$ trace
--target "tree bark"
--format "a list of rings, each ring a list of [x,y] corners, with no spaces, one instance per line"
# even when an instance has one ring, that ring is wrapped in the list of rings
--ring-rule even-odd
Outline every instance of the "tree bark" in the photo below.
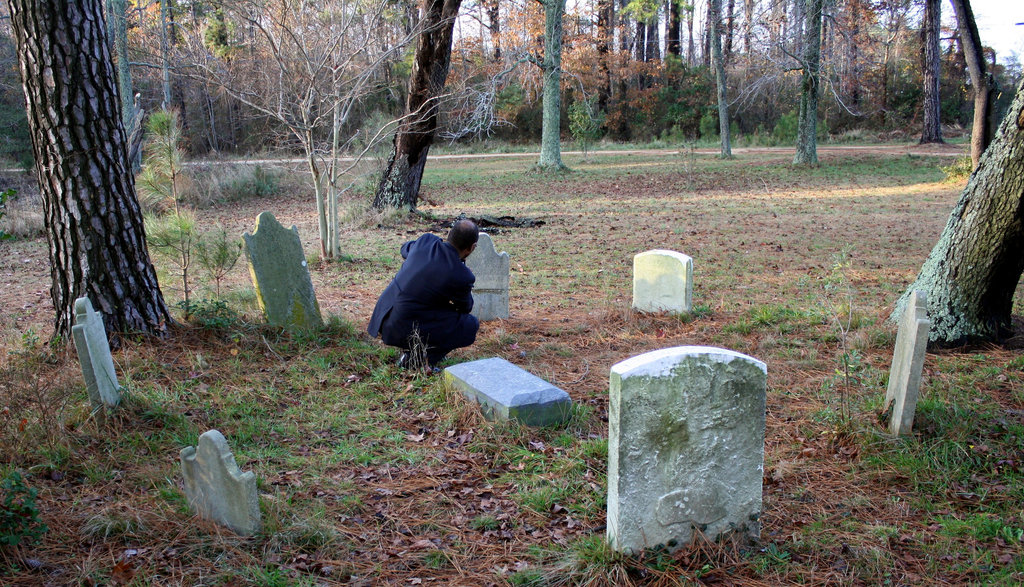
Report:
[[[450,67],[453,27],[462,0],[425,0],[426,4],[422,21],[423,31],[419,37],[411,77],[411,85],[407,101],[406,117],[394,137],[393,148],[376,193],[373,204],[376,209],[391,207],[415,209],[427,157],[437,126],[439,103]]]
[[[730,139],[730,131],[725,70],[721,42],[721,0],[710,0],[710,8],[709,15],[711,19],[711,41],[712,63],[715,71],[718,109],[720,128],[721,158],[732,158]]]
[[[898,320],[912,289],[927,291],[929,316],[931,321],[930,342],[940,346],[958,345],[969,342],[997,340],[1010,334],[1013,296],[1024,267],[1024,125],[1024,81],[1022,83],[992,142],[982,156],[978,167],[972,174],[937,243],[924,263],[916,280],[898,301],[890,320]]]
[[[31,0],[8,0],[12,31],[16,42],[43,206],[51,270],[51,297],[56,312],[54,336],[69,340],[74,318],[75,299],[86,295],[101,314],[112,343],[117,345],[117,333],[133,331],[162,335],[171,321],[147,252],[142,216],[136,195],[119,107],[120,103],[106,35],[102,0],[39,2]]]
[[[794,165],[816,165],[818,161],[816,146],[817,114],[819,83],[819,69],[823,0],[807,0],[805,35],[802,69],[801,93],[797,136],[796,153],[794,159]]]
[[[597,49],[599,62],[598,66],[600,74],[600,84],[598,88],[598,109],[607,112],[612,90],[612,82],[609,62],[611,46],[614,38],[614,0],[599,0],[597,6],[598,10],[597,33]]]
[[[971,152],[973,167],[977,169],[982,154],[992,140],[994,107],[996,92],[996,82],[994,76],[987,69],[983,54],[983,48],[969,0],[951,0],[957,17],[959,34],[974,92],[974,111],[971,141]]]
[[[669,4],[669,9],[666,36],[666,53],[669,55],[681,56],[681,41],[680,37],[681,29],[681,10],[677,0],[668,0]]]
[[[560,131],[561,109],[560,85],[563,21],[565,0],[547,0],[543,2],[545,9],[545,50],[541,65],[543,72],[542,134],[540,155],[537,165],[538,169],[559,170],[564,169],[560,154]]]
[[[940,46],[939,42],[941,10],[941,0],[925,0],[925,7],[923,23],[924,112],[923,117],[923,132],[919,143],[943,143],[940,116],[941,111],[940,94]]]

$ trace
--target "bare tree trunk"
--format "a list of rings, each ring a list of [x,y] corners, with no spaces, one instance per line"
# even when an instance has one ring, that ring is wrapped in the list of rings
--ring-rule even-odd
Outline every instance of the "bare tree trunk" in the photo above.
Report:
[[[898,320],[911,290],[918,289],[927,291],[929,316],[931,321],[930,342],[939,345],[958,345],[966,342],[999,339],[1010,334],[1013,296],[1024,268],[1024,131],[1024,83],[1022,83],[992,142],[982,156],[977,168],[972,174],[937,243],[923,265],[917,278],[900,299],[890,319]]]
[[[974,112],[971,142],[971,155],[974,168],[978,167],[981,156],[992,139],[994,108],[997,84],[995,78],[987,69],[983,54],[983,48],[969,0],[951,0],[958,22],[959,35],[964,52],[974,92]]]
[[[426,0],[422,25],[424,29],[419,38],[411,76],[411,85],[407,101],[406,117],[395,135],[393,150],[383,174],[374,199],[374,208],[381,209],[389,206],[415,209],[427,157],[436,130],[439,102],[449,71],[454,23],[462,0]]]
[[[730,139],[730,130],[727,95],[726,78],[721,43],[721,0],[710,0],[711,38],[712,61],[716,77],[717,96],[720,132],[721,150],[720,157],[725,158],[732,158]]]
[[[598,0],[597,47],[601,83],[598,88],[598,108],[602,111],[607,111],[612,89],[612,83],[609,62],[610,50],[614,37],[614,0]]]
[[[727,23],[725,33],[725,43],[723,61],[726,65],[731,62],[733,50],[733,41],[735,25],[735,0],[728,0],[727,9]]]
[[[694,27],[694,20],[695,11],[692,5],[687,10],[688,45],[687,50],[687,65],[692,66],[696,63],[695,56]]]
[[[17,47],[46,225],[51,273],[51,297],[56,312],[54,336],[69,341],[74,317],[74,304],[77,297],[88,296],[97,310],[101,312],[109,335],[132,331],[163,335],[171,321],[147,253],[142,216],[137,200],[119,108],[119,98],[106,37],[102,0],[80,0],[73,2],[36,2],[32,0],[8,0],[13,34]]]
[[[709,1],[707,5],[707,9],[705,15],[706,19],[705,19],[703,35],[702,60],[702,65],[706,67],[710,67],[710,54],[711,50],[710,46],[712,13],[711,2]]]
[[[564,169],[560,153],[560,131],[561,109],[560,81],[563,26],[563,19],[565,0],[545,0],[545,50],[541,65],[543,72],[543,105],[541,151],[537,165],[540,169],[559,170]]]
[[[487,27],[488,27],[493,48],[493,61],[498,62],[501,60],[501,41],[500,37],[501,29],[499,4],[497,0],[483,0],[483,5],[487,15],[488,21]]]
[[[681,56],[681,38],[680,40],[681,10],[679,4],[676,0],[668,0],[669,8],[669,13],[666,36],[666,51],[668,55]]]
[[[924,112],[923,117],[923,132],[919,143],[943,143],[940,116],[941,112],[940,93],[940,46],[939,42],[941,11],[941,0],[925,0],[925,7],[923,25]]]
[[[818,161],[816,149],[817,113],[820,71],[819,71],[823,0],[807,0],[806,23],[803,28],[806,32],[803,52],[801,91],[796,150],[794,165],[816,165]]]
[[[755,0],[744,0],[744,52],[748,60],[751,58],[751,50],[753,23],[753,16]]]

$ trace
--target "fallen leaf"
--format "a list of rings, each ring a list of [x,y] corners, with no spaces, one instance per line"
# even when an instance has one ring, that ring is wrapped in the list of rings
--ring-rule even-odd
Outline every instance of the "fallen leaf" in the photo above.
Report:
[[[406,434],[406,439],[413,442],[421,442],[425,439],[425,434],[421,433],[422,434]]]

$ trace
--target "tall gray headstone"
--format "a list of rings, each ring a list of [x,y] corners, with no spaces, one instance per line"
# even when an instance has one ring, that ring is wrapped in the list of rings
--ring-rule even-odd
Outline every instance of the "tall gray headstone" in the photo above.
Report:
[[[223,435],[218,430],[210,430],[199,436],[198,447],[187,447],[179,451],[186,496],[190,505],[200,516],[225,526],[240,535],[252,535],[260,530],[261,524],[256,477],[252,471],[243,473],[238,467]]]
[[[676,313],[686,313],[692,311],[692,280],[693,265],[691,257],[675,251],[656,249],[635,255],[633,263],[633,309],[645,312],[657,312],[666,311]]]
[[[607,513],[607,539],[613,548],[621,552],[637,552],[648,547],[679,547],[691,541],[698,531],[710,540],[732,529],[756,539],[760,532],[766,400],[766,365],[759,360],[730,350],[710,347],[683,346],[649,352],[613,365],[610,376],[608,496]]]
[[[322,319],[297,228],[285,229],[270,212],[264,211],[257,218],[253,234],[246,232],[243,236],[248,264],[259,304],[269,324],[286,328],[305,328],[322,326]]]
[[[472,293],[474,300],[474,305],[471,313],[481,321],[486,321],[509,317],[510,257],[507,252],[498,252],[490,236],[485,233],[480,233],[476,249],[466,260],[466,265],[473,273],[476,279]]]
[[[75,301],[75,323],[72,327],[72,333],[93,411],[117,406],[120,401],[120,390],[103,321],[102,315],[95,311],[87,297],[80,297]]]
[[[929,334],[930,322],[927,316],[927,297],[925,292],[914,290],[908,300],[899,324],[884,407],[885,413],[890,413],[889,430],[894,435],[909,434],[912,428]]]

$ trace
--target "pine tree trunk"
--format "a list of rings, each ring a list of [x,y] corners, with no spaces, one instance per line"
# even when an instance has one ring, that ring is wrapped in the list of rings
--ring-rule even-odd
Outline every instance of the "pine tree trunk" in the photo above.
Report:
[[[984,340],[997,340],[1010,334],[1013,296],[1024,268],[1024,131],[1024,83],[1022,83],[992,142],[981,158],[978,168],[973,172],[937,243],[924,263],[916,280],[898,302],[890,320],[897,320],[911,291],[919,288],[927,293],[931,328],[929,338],[933,344],[944,346]]]
[[[437,126],[439,103],[450,67],[453,27],[462,0],[426,0],[426,6],[412,71],[405,119],[394,136],[393,148],[376,193],[373,205],[378,210],[388,207],[415,209],[427,157]]]
[[[87,295],[96,309],[102,313],[107,330],[116,345],[116,334],[133,331],[162,335],[171,321],[147,252],[142,215],[137,200],[119,107],[120,103],[106,35],[102,0],[81,0],[70,2],[36,2],[32,0],[8,0],[12,29],[17,47],[48,237],[52,284],[51,295],[56,314],[54,336],[69,340],[74,318],[74,305],[76,298]]]
[[[951,0],[957,17],[959,34],[974,92],[974,111],[971,141],[971,154],[974,168],[978,167],[981,156],[991,141],[994,125],[991,119],[994,114],[994,105],[996,93],[996,82],[994,76],[987,69],[983,54],[983,49],[972,9],[968,0]]]
[[[600,111],[607,112],[612,90],[612,83],[609,62],[611,46],[614,38],[614,0],[599,0],[598,5],[597,38],[598,66],[600,74],[600,84],[598,88],[598,107]]]
[[[710,0],[711,39],[712,62],[715,71],[720,132],[721,149],[720,156],[724,158],[732,158],[730,139],[730,131],[725,70],[721,42],[721,0]]]
[[[819,84],[819,69],[823,0],[807,0],[806,20],[802,72],[801,92],[795,160],[794,165],[816,165],[818,161],[816,148],[817,112]]]
[[[941,10],[941,0],[926,0],[923,24],[924,111],[923,116],[923,132],[919,143],[943,143],[940,116],[941,111],[940,94],[940,46],[939,42]]]
[[[545,0],[545,50],[542,64],[543,76],[542,134],[540,155],[537,165],[540,169],[557,170],[564,169],[560,153],[560,131],[561,109],[560,82],[563,24],[565,0]]]
[[[674,0],[668,0],[669,4],[669,14],[666,35],[666,51],[668,55],[681,56],[681,41],[680,37],[681,29],[681,10],[678,2]]]

